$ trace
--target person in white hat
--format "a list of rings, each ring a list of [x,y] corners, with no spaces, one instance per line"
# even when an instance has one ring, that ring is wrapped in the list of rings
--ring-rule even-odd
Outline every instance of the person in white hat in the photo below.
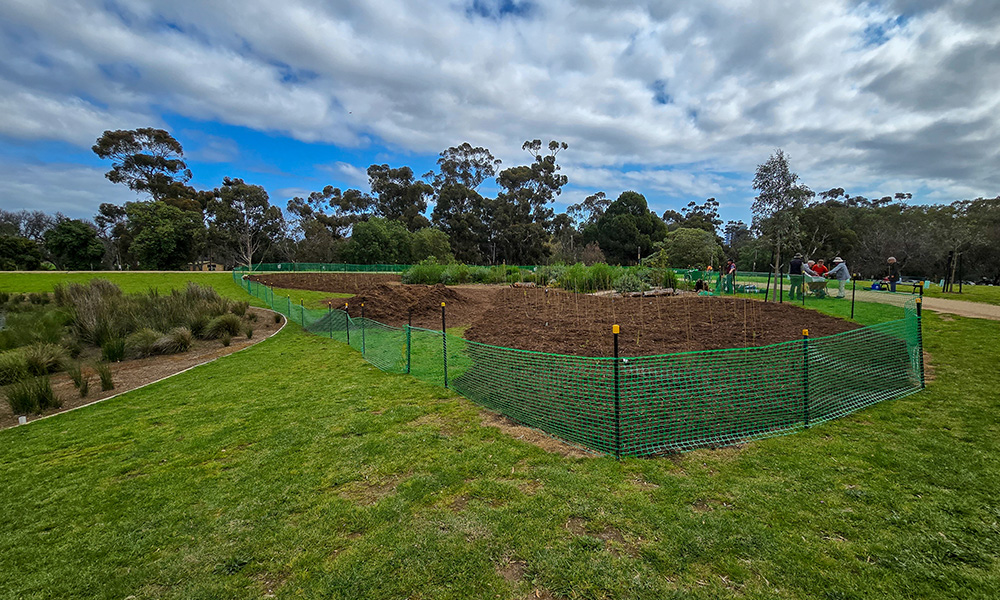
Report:
[[[830,278],[834,278],[838,280],[839,286],[838,298],[846,298],[846,282],[850,277],[850,273],[844,260],[838,256],[833,260],[834,266],[830,271],[826,273],[826,277]]]

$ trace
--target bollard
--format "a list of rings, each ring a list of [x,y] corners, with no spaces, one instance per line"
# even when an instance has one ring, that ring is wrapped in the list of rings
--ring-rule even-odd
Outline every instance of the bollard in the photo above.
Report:
[[[810,427],[809,396],[809,381],[808,377],[809,355],[808,351],[809,331],[808,329],[802,329],[803,341],[803,350],[804,354],[803,375],[804,397],[804,419],[805,427]]]
[[[447,341],[445,313],[445,308],[446,304],[442,300],[441,304],[442,326],[443,357],[444,377],[444,387],[448,389],[448,376],[447,353]]]
[[[612,329],[613,333],[614,361],[613,360],[614,380],[614,408],[615,430],[615,457],[620,460],[621,454],[620,410],[620,394],[619,371],[619,337],[620,329],[619,325],[615,324]]]

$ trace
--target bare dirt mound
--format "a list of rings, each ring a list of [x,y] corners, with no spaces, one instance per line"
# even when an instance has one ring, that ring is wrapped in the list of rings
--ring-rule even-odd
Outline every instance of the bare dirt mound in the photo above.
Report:
[[[856,329],[859,325],[787,304],[777,304],[737,298],[691,297],[610,298],[575,294],[553,290],[502,288],[495,293],[491,306],[466,332],[467,339],[488,344],[521,349],[584,356],[609,356],[613,354],[612,324],[620,324],[619,346],[621,356],[638,356],[690,351],[758,346],[799,339],[803,328],[808,328],[813,338]]]
[[[413,326],[440,329],[441,325],[441,303],[446,302],[447,327],[472,324],[489,308],[495,290],[490,289],[474,290],[469,289],[459,290],[439,284],[433,286],[419,285],[391,285],[377,284],[364,289],[348,301],[350,315],[355,318],[361,314],[361,301],[365,304],[365,316],[389,325],[399,326],[407,323],[408,311],[412,310]]]
[[[329,292],[334,293],[357,293],[373,285],[398,283],[400,279],[400,274],[384,273],[266,273],[250,275],[248,279],[270,286],[289,289],[298,289]]]

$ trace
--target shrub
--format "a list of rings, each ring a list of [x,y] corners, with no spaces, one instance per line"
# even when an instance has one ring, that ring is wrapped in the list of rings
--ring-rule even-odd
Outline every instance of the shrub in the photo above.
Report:
[[[219,338],[224,334],[228,334],[230,337],[239,334],[242,328],[242,321],[237,315],[231,313],[217,316],[208,323],[205,336],[210,339]]]
[[[174,354],[187,351],[192,345],[194,338],[193,334],[188,328],[182,327],[178,327],[170,330],[167,334],[162,336],[154,343],[153,350],[155,354]]]
[[[275,324],[280,324],[282,321],[282,316],[281,314],[276,312],[273,316]]]
[[[41,305],[48,304],[50,301],[49,295],[46,293],[30,293],[28,296],[29,302],[32,304]]]
[[[205,339],[209,322],[209,318],[205,314],[200,314],[190,321],[189,329],[194,337],[201,339]]]
[[[471,280],[471,272],[469,266],[462,264],[448,264],[442,271],[440,277],[440,282],[448,285],[469,283]]]
[[[228,332],[224,332],[219,338],[223,346],[226,347],[230,346],[231,342],[231,336]]]
[[[246,313],[245,317],[248,321],[253,322],[257,322],[259,318],[258,314],[254,312],[252,312],[247,314]]]
[[[29,374],[36,376],[43,376],[53,372],[59,370],[67,359],[67,353],[62,347],[55,344],[43,343],[37,343],[24,347],[21,351],[25,358]]]
[[[126,343],[124,338],[113,338],[106,341],[101,345],[102,355],[102,360],[106,362],[119,362],[124,359],[126,351]]]
[[[401,274],[401,282],[407,284],[423,284],[432,285],[440,282],[445,266],[440,264],[433,258],[428,258],[412,266]]]
[[[94,365],[95,371],[100,379],[102,391],[106,391],[114,389],[114,385],[110,363],[106,362],[99,362]]]
[[[614,289],[621,294],[631,293],[644,291],[648,287],[636,273],[627,272],[619,277],[614,281]]]
[[[89,378],[85,376],[78,387],[80,397],[83,398],[87,397],[89,393]]]
[[[7,401],[15,415],[33,413],[38,413],[45,409],[59,407],[61,404],[55,396],[48,377],[32,377],[13,384],[6,388]]]
[[[129,335],[125,340],[125,355],[136,358],[143,358],[155,354],[154,347],[161,336],[160,333],[149,328],[143,328]]]
[[[254,331],[253,332],[253,328],[251,325],[247,325],[245,329],[245,334],[247,339],[252,339]]]
[[[249,306],[249,302],[244,300],[239,301],[234,301],[229,304],[228,308],[228,312],[234,315],[241,317],[245,315]]]
[[[84,372],[81,363],[77,363],[67,368],[67,372],[79,392],[81,398],[87,396],[89,392],[89,379]]]
[[[10,294],[7,292],[0,292],[0,304],[6,304],[10,298]]]
[[[19,349],[0,353],[0,385],[6,385],[20,381],[28,376],[28,366],[24,355]]]

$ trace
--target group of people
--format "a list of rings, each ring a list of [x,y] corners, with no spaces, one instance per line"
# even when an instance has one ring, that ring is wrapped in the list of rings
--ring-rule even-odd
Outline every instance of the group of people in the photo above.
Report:
[[[851,277],[849,269],[842,258],[838,256],[833,261],[833,268],[828,268],[823,259],[804,261],[801,253],[796,253],[790,263],[789,272],[791,285],[789,294],[792,300],[803,298],[805,293],[804,284],[805,276],[817,278],[821,277],[838,280],[838,293],[837,298],[846,298],[846,283]]]

